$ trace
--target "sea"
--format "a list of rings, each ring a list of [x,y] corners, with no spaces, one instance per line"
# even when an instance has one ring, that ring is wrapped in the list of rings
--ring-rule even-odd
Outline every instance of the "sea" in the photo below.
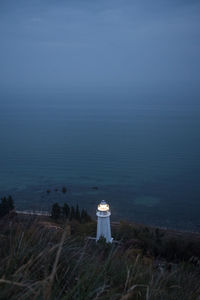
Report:
[[[163,89],[149,88],[75,87],[59,89],[60,88],[44,88],[4,89],[0,90],[0,198],[11,194],[18,210],[28,209],[50,211],[52,203],[58,202],[61,206],[65,201],[71,205],[77,205],[88,210],[95,219],[96,207],[103,198],[110,204],[112,221],[124,220],[151,225],[200,232],[200,103],[197,96],[191,92],[179,91],[168,88]],[[67,193],[61,192],[65,185]]]

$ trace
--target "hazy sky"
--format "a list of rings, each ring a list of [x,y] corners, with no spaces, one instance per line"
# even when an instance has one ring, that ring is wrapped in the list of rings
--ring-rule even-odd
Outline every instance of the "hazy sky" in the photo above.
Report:
[[[138,83],[147,84],[179,82],[186,83],[191,83],[197,87],[200,82],[199,72],[200,68],[200,1],[168,0],[139,0],[133,1],[123,0],[50,0],[37,1],[31,0],[0,0],[0,34],[1,38],[0,73],[0,85],[9,87],[22,86],[53,86],[58,87],[84,85],[130,86]]]

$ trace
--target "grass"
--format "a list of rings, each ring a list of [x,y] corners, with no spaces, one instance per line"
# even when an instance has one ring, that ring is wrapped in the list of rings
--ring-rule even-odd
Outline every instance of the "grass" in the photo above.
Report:
[[[14,222],[4,221],[3,226],[1,226],[0,253],[1,262],[0,267],[0,299],[4,300],[27,299],[54,299],[71,300],[75,299],[82,300],[88,299],[115,300],[139,299],[152,300],[179,299],[184,300],[197,300],[200,295],[200,271],[199,267],[187,261],[183,262],[179,262],[173,270],[161,270],[156,263],[156,258],[147,253],[145,254],[132,246],[126,247],[122,239],[122,244],[117,244],[107,245],[102,242],[97,244],[93,241],[86,239],[83,233],[85,227],[88,232],[90,224],[81,225],[82,230],[77,230],[78,225],[74,226],[74,234],[70,236],[66,236],[66,231],[63,225],[63,229],[54,230],[42,227],[37,220],[31,218],[27,221],[20,221]],[[91,224],[92,231],[95,224]]]

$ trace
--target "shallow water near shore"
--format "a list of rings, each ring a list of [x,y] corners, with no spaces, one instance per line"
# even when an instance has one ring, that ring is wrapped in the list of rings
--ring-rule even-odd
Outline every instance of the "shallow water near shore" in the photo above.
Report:
[[[125,219],[144,223],[176,228],[199,230],[200,192],[199,176],[200,172],[200,141],[199,137],[200,125],[200,105],[196,102],[188,102],[186,97],[175,102],[173,97],[169,95],[163,100],[161,95],[127,92],[114,93],[109,90],[97,91],[30,91],[5,91],[1,93],[0,110],[0,196],[11,193],[15,199],[17,207],[21,209],[49,209],[52,203],[56,201],[63,203],[64,201],[86,207],[94,217],[97,202],[104,198],[111,204],[113,220]],[[66,186],[68,190],[66,194],[61,193],[62,186]],[[52,190],[48,195],[47,189]]]

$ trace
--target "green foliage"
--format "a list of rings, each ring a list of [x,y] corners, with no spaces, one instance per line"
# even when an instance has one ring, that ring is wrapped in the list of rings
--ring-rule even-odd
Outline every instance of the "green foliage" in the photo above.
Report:
[[[85,209],[82,209],[81,214],[81,222],[83,223],[87,222],[85,223],[90,222],[92,221],[92,219]]]
[[[98,241],[97,244],[102,245],[106,246],[105,245],[107,244],[106,239],[104,236],[101,236]]]
[[[200,249],[200,242],[198,237],[196,240],[189,237],[185,240],[184,235],[175,236],[168,234],[168,235],[162,230],[158,228],[153,228],[142,226],[135,226],[126,222],[121,222],[119,227],[116,229],[114,228],[112,232],[115,239],[123,241],[124,248],[128,248],[133,247],[141,250],[143,254],[147,254],[151,255],[155,257],[162,257],[168,261],[172,261],[177,262],[188,261],[192,257],[199,257]]]
[[[94,222],[88,222],[84,223],[74,222],[71,223],[71,230],[72,234],[74,234],[80,236],[84,238],[88,236],[95,237],[96,235],[97,226],[96,222],[92,221]]]
[[[62,206],[62,211],[63,215],[65,218],[69,218],[70,212],[70,208],[67,203],[64,203],[63,208]]]
[[[8,214],[10,214],[8,213],[14,209],[14,202],[11,196],[9,194],[8,198],[5,197],[1,198],[0,209],[0,217],[2,217]]]
[[[73,206],[71,206],[70,211],[70,221],[74,219],[75,219],[75,210]]]
[[[107,244],[106,239],[105,237],[101,236],[97,242],[97,246],[99,250],[104,251],[104,254],[107,255],[109,250],[114,246],[110,243],[108,243]]]
[[[9,210],[13,210],[14,208],[14,202],[12,198],[13,197],[9,195],[7,199],[8,204],[9,208]]]
[[[51,217],[56,220],[60,218],[61,214],[61,209],[58,203],[54,203],[56,204],[53,204],[51,212]]]
[[[81,213],[78,204],[75,209],[74,206],[68,207],[70,206],[66,203],[64,203],[63,207],[60,207],[58,203],[54,203],[52,206],[51,215],[53,219],[57,220],[62,218],[67,219],[71,220],[69,221],[75,220],[81,223],[87,223],[92,221],[91,217],[89,215],[85,209],[83,209],[82,208]]]
[[[78,204],[77,204],[75,212],[75,219],[80,222],[81,222],[81,217],[79,208]]]

